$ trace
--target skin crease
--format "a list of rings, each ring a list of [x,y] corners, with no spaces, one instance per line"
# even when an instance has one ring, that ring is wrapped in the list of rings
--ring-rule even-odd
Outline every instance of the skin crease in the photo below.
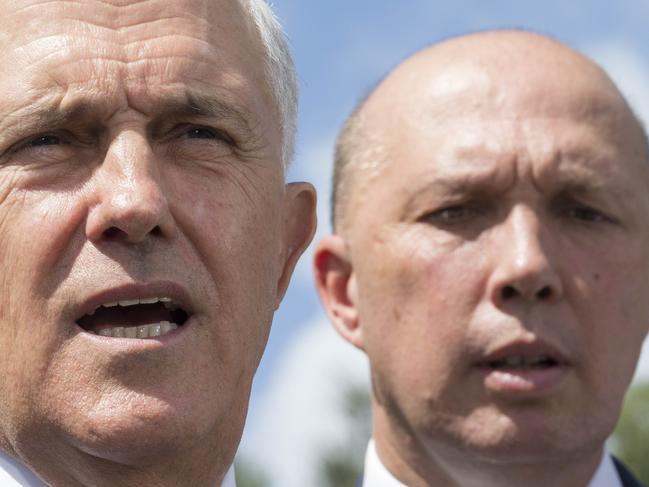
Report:
[[[649,228],[646,223],[649,206],[647,153],[640,129],[611,81],[589,61],[564,46],[534,34],[498,31],[459,38],[418,53],[395,70],[371,95],[362,109],[366,132],[383,141],[386,158],[373,176],[355,172],[348,203],[338,218],[337,233],[320,241],[315,254],[316,281],[325,307],[341,335],[368,354],[372,371],[374,434],[379,457],[396,478],[408,486],[500,486],[505,485],[585,487],[600,461],[603,443],[617,422],[623,395],[632,376],[647,329],[649,294]],[[545,393],[514,398],[487,387],[475,362],[512,341],[540,339],[559,350],[572,364],[560,383]]]
[[[294,265],[315,231],[315,192],[307,183],[284,184],[279,116],[266,84],[261,47],[256,32],[234,0],[139,1],[72,2],[4,1],[0,42],[0,251],[2,258],[0,321],[0,447],[23,462],[52,486],[217,486],[233,460],[243,427],[252,379],[265,345],[273,312],[282,298]],[[96,293],[126,285],[169,282],[184,290],[193,311],[194,325],[166,347],[143,348],[105,345],[76,327],[83,303]],[[177,109],[188,92],[197,100],[218,100],[213,111],[202,115]]]

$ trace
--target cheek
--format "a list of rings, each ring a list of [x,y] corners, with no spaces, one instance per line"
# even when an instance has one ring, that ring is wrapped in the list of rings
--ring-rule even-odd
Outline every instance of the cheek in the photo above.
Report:
[[[51,298],[57,285],[69,271],[65,255],[72,257],[75,251],[72,235],[79,227],[82,216],[76,203],[78,196],[64,191],[55,192],[26,189],[23,180],[7,180],[3,174],[0,203],[0,253],[3,265],[0,275],[0,371],[0,410],[10,413],[2,415],[19,422],[28,415],[33,403],[30,399],[41,388],[54,354],[60,345],[61,335],[52,330],[57,318],[55,309],[61,304]]]
[[[220,331],[226,334],[230,345],[228,354],[245,354],[255,365],[263,350],[273,312],[278,280],[281,271],[280,260],[282,217],[279,191],[262,186],[245,190],[228,176],[219,177],[215,174],[207,174],[212,177],[194,178],[186,175],[183,184],[175,185],[172,210],[179,226],[203,262],[215,291],[219,316],[228,317],[233,326]]]
[[[443,395],[460,369],[468,341],[467,334],[477,304],[482,296],[482,273],[475,260],[470,257],[470,249],[464,247],[449,249],[444,246],[436,246],[423,235],[413,232],[401,232],[393,238],[380,238],[367,247],[366,258],[358,271],[360,313],[364,344],[375,371],[377,386],[404,390],[404,401],[432,400]]]
[[[280,232],[282,220],[281,207],[281,186],[276,180],[275,174],[266,181],[262,178],[267,174],[248,174],[243,170],[237,171],[226,168],[228,170],[205,170],[181,173],[169,176],[175,183],[172,188],[172,209],[178,224],[203,248],[199,249],[205,258],[215,257],[228,258],[219,264],[225,268],[242,264],[244,260],[249,262],[250,266],[240,266],[237,274],[251,270],[254,275],[268,265],[275,264],[276,259],[269,259],[269,255],[276,256],[280,240]]]
[[[0,337],[0,408],[3,424],[2,431],[8,433],[29,423],[34,414],[34,409],[39,406],[35,398],[43,389],[57,350],[61,345],[60,335],[51,331],[54,319],[47,314],[46,301],[22,295],[16,298],[14,294],[10,299],[10,304],[7,309],[7,299],[2,300],[3,311],[0,315],[0,327],[2,331]],[[14,424],[5,424],[9,420]]]
[[[567,284],[565,299],[576,316],[575,335],[579,340],[582,357],[580,375],[588,392],[589,402],[601,404],[601,412],[611,412],[611,417],[616,417],[625,390],[632,377],[649,324],[649,255],[642,249],[633,247],[628,243],[618,246],[619,251],[594,258],[584,253],[574,253],[570,261],[571,265],[564,280]]]
[[[363,254],[355,265],[358,274],[361,315],[372,315],[380,322],[388,321],[392,323],[406,322],[411,323],[410,334],[434,328],[445,334],[466,325],[477,303],[482,299],[485,285],[488,277],[480,249],[470,245],[443,245],[431,238],[425,231],[408,229],[399,227],[385,232],[363,247]]]
[[[52,298],[57,287],[70,270],[70,264],[79,247],[73,235],[78,230],[82,215],[71,196],[64,193],[28,192],[16,192],[11,198],[4,201],[0,207],[0,254],[3,260],[3,267],[0,276],[1,295],[0,300],[0,318],[4,331],[2,337],[16,343],[10,347],[3,346],[2,350],[20,356],[14,349],[24,341],[27,349],[34,349],[34,344],[47,343],[46,337],[51,336],[47,327],[56,314],[55,308],[60,304]],[[26,354],[32,356],[36,349]]]

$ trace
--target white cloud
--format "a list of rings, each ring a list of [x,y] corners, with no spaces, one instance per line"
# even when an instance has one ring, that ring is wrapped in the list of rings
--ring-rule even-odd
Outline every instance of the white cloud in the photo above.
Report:
[[[343,395],[349,386],[358,385],[369,388],[369,372],[365,356],[339,337],[324,317],[320,315],[300,331],[287,349],[256,408],[249,419],[240,450],[243,456],[250,459],[270,477],[275,487],[294,487],[315,486],[320,456],[323,450],[340,443],[345,437],[344,415],[340,407]]]

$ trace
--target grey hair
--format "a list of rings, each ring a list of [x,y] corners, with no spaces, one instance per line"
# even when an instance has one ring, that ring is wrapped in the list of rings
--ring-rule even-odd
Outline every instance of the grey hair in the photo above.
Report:
[[[262,45],[265,52],[266,62],[265,70],[272,94],[274,96],[281,119],[282,145],[282,163],[286,170],[293,156],[295,142],[298,99],[298,85],[295,67],[291,54],[287,38],[280,23],[268,3],[264,0],[239,0],[244,8],[250,16],[259,34]]]

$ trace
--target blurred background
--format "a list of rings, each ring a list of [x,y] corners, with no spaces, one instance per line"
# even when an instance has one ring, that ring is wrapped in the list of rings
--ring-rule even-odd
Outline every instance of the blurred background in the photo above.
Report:
[[[645,0],[548,0],[541,2],[510,0],[403,1],[369,0],[334,0],[320,1],[274,0],[274,10],[283,23],[291,41],[299,75],[301,94],[296,153],[289,180],[309,180],[319,189],[319,236],[330,231],[328,206],[333,142],[338,129],[357,101],[405,57],[434,42],[450,36],[487,29],[512,27],[527,29],[555,37],[595,59],[606,68],[644,121],[649,121],[649,3]],[[368,391],[368,367],[362,354],[343,342],[328,325],[312,286],[311,267],[312,252],[310,248],[299,264],[285,300],[275,318],[268,347],[255,381],[247,425],[237,460],[239,487],[351,487],[362,462],[370,427]],[[642,359],[616,435],[610,440],[609,447],[622,456],[646,483],[649,479],[649,343],[645,343]]]

